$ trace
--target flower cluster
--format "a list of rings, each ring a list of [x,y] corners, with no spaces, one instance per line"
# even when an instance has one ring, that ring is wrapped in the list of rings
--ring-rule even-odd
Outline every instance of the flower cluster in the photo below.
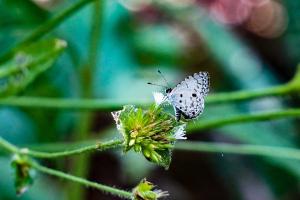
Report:
[[[155,187],[153,184],[145,179],[143,179],[133,190],[132,195],[133,193],[133,197],[132,200],[156,200],[162,197],[165,197],[169,195],[168,192],[156,189],[154,189]]]
[[[144,110],[140,108],[136,108],[135,106],[130,105],[128,106],[124,106],[123,110],[111,113],[113,116],[117,124],[117,128],[121,133],[124,139],[124,153],[134,148],[134,151],[143,153],[146,159],[157,164],[167,168],[169,167],[171,160],[171,150],[173,149],[176,139],[185,139],[185,124],[181,122],[176,121],[175,117],[163,111],[161,107],[154,105],[150,106],[149,110]]]

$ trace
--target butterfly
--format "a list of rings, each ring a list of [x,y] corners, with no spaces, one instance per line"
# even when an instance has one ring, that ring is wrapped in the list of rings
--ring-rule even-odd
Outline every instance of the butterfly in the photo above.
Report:
[[[166,95],[165,97],[168,102],[173,106],[175,113],[176,120],[178,121],[181,119],[181,115],[186,119],[193,119],[198,117],[203,112],[204,108],[204,99],[207,95],[209,91],[209,85],[210,85],[208,72],[198,72],[193,75],[186,78],[181,82],[174,87],[173,89],[169,87],[165,90]],[[160,71],[157,72],[161,73]]]

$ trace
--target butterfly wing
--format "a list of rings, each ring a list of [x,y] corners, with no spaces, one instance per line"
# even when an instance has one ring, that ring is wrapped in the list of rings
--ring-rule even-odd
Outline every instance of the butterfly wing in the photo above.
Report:
[[[206,72],[198,72],[200,73],[196,73],[192,76],[187,77],[187,78],[177,85],[167,96],[169,101],[175,108],[176,109],[180,110],[183,115],[186,119],[191,119],[195,118],[200,115],[203,111],[204,107],[204,97],[208,95],[207,94],[209,90],[209,74]]]

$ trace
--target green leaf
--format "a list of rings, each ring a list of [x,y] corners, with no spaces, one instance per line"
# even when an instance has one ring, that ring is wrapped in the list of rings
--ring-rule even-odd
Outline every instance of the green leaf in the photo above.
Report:
[[[25,47],[23,47],[15,51],[15,53],[11,56],[9,60],[5,61],[5,63],[0,64],[0,97],[12,95],[16,94],[21,91],[26,87],[40,74],[46,70],[51,67],[54,62],[63,51],[66,46],[66,42],[62,40],[56,39],[49,40],[45,40],[37,42]]]

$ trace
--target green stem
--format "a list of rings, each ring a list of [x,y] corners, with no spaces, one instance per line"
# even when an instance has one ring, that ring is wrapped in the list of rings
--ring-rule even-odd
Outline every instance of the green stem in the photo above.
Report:
[[[81,184],[85,186],[94,188],[111,194],[125,199],[131,199],[132,195],[131,193],[123,190],[108,186],[98,183],[89,181],[85,179],[78,177],[59,171],[48,168],[41,165],[35,162],[30,162],[31,166],[37,170],[47,174],[61,178],[74,182]]]
[[[15,153],[19,153],[19,149],[14,145],[5,140],[1,137],[0,138],[0,147],[1,147],[5,150],[9,152]]]
[[[143,106],[148,105],[153,101],[141,100],[127,100],[105,99],[65,99],[55,98],[33,97],[8,97],[0,99],[0,105],[7,106],[27,107],[34,108],[43,108],[62,109],[66,109],[93,110],[110,111],[120,109],[127,104],[133,104],[139,106]]]
[[[300,160],[300,150],[294,148],[282,147],[261,146],[259,145],[249,145],[223,144],[219,143],[201,142],[178,142],[175,147],[176,150],[191,151],[207,152],[214,153],[227,153],[232,154],[255,155],[260,156],[275,157],[286,158],[291,159]]]
[[[77,155],[94,151],[103,151],[105,150],[119,147],[124,142],[121,140],[112,140],[112,141],[101,143],[94,144],[71,150],[68,150],[60,152],[43,152],[31,150],[28,151],[27,155],[38,158],[51,159],[75,155]]]
[[[221,93],[208,96],[206,102],[209,104],[216,104],[241,101],[249,100],[273,96],[282,96],[287,95],[298,94],[300,91],[300,63],[297,67],[294,77],[288,82],[284,84],[267,88],[263,89],[255,90],[248,90],[242,91]]]
[[[25,107],[36,108],[43,108],[66,109],[94,110],[109,111],[121,109],[123,105],[129,104],[133,104],[137,106],[149,106],[152,101],[144,99],[145,100],[127,100],[105,99],[63,99],[55,98],[33,97],[9,97],[0,99],[0,105],[11,106]],[[244,91],[232,92],[217,94],[213,94],[208,96],[206,102],[208,104],[227,103],[239,101],[243,101],[258,98],[273,96],[281,96],[289,94],[292,94],[292,90],[284,85],[282,86],[278,86],[266,89],[259,90],[255,91]]]
[[[0,147],[1,147],[9,152],[15,153],[18,154],[22,154],[37,158],[46,159],[53,159],[57,158],[70,156],[77,155],[90,152],[93,151],[103,151],[108,149],[117,148],[121,146],[122,146],[123,141],[121,140],[113,140],[106,142],[100,143],[100,142],[87,145],[77,148],[71,149],[73,150],[64,150],[56,152],[47,152],[37,151],[26,148],[19,148],[0,137]],[[69,146],[68,145],[64,145],[64,149],[66,149],[66,146]]]
[[[295,148],[286,147],[264,146],[260,145],[230,144],[219,143],[205,142],[195,142],[185,141],[183,142],[177,142],[175,146],[175,150],[194,151],[208,152],[215,153],[229,153],[234,154],[255,155],[273,157],[289,158],[290,159],[300,160],[300,150]],[[67,143],[61,144],[55,150],[61,150],[61,146],[64,146],[64,148],[69,148],[75,145],[71,143]],[[5,145],[7,150],[16,153],[20,151],[15,151],[15,146],[11,147],[11,144]],[[88,142],[82,142],[76,143],[76,147],[81,144],[85,144]],[[49,144],[47,146],[54,146],[57,144]],[[2,143],[3,143],[0,138],[0,147]],[[35,148],[39,149],[39,146],[35,146]],[[117,147],[121,147],[121,143],[120,145]],[[43,145],[41,147],[43,150]]]
[[[119,146],[122,144],[122,140],[117,140],[104,143],[100,144],[96,144],[68,151],[50,153],[34,151],[30,150],[26,148],[21,149],[12,144],[0,137],[0,147],[9,152],[15,154],[21,154],[39,158],[56,158],[66,156],[70,156],[72,155],[85,153],[90,151],[103,150],[110,148],[114,148]],[[70,175],[60,171],[55,170],[42,166],[36,162],[28,159],[29,164],[34,168],[42,172],[68,180],[82,184],[86,186],[95,188],[102,191],[107,192],[115,196],[119,196],[119,197],[127,199],[131,199],[132,194],[129,192],[112,187],[97,183],[89,181],[85,179]]]
[[[232,124],[241,123],[254,122],[261,121],[265,121],[279,119],[289,117],[300,117],[300,109],[290,109],[286,110],[269,112],[265,112],[249,114],[243,114],[232,116],[227,117],[227,118],[199,121],[195,123],[190,123],[188,126],[187,131],[189,132],[202,130],[216,128]]]
[[[51,31],[52,30],[59,25],[66,19],[77,12],[78,10],[82,8],[89,3],[96,0],[80,0],[74,4],[71,5],[71,6],[46,22],[44,23],[27,36],[11,49],[3,55],[1,56],[0,61],[1,62],[5,60],[10,57],[13,53],[21,47],[26,45],[40,38]]]
[[[101,36],[102,24],[102,20],[103,8],[104,0],[100,1],[94,1],[92,9],[93,9],[93,13],[91,17],[91,28],[87,62],[86,63],[81,72],[82,77],[81,75],[82,94],[84,98],[93,98],[93,87],[94,73],[97,67],[98,51]],[[82,140],[86,139],[89,135],[93,122],[93,112],[82,112],[78,121],[78,125],[76,129],[77,130],[74,136],[75,140]],[[73,166],[71,170],[73,174],[80,177],[84,177],[88,176],[88,172],[90,164],[90,154],[84,156],[80,156],[73,160],[72,161],[72,166]],[[76,200],[80,200],[84,198],[85,194],[84,188],[75,185],[71,182],[68,186],[69,187],[68,194],[68,199]]]
[[[127,104],[133,104],[137,106],[148,106],[154,101],[143,99],[145,100],[127,100],[105,99],[62,99],[54,98],[32,97],[9,97],[0,99],[0,105],[7,106],[29,107],[32,108],[43,108],[66,109],[96,110],[106,111],[110,111],[120,109]],[[264,89],[256,90],[249,90],[233,92],[222,93],[209,95],[206,100],[206,104],[228,103],[233,102],[242,101],[273,96],[280,96],[296,94],[300,92],[300,64],[296,73],[293,79],[289,82],[285,84]]]
[[[105,99],[63,99],[55,98],[33,97],[9,97],[0,99],[0,105],[11,106],[25,107],[36,108],[43,108],[66,109],[94,110],[109,111],[121,109],[123,105],[129,104],[133,104],[137,106],[148,106],[152,103],[150,100],[127,100]],[[215,94],[209,95],[206,101],[207,104],[226,103],[238,101],[243,101],[257,98],[261,98],[271,96],[277,96],[289,94],[291,93],[291,90],[287,89],[284,85],[280,87],[279,86],[255,91],[244,91],[223,93],[219,94]]]
[[[288,84],[282,84],[284,85],[274,86],[269,88],[257,90],[249,90],[233,92],[229,92],[216,94],[210,95],[207,97],[206,102],[208,104],[218,104],[222,103],[235,102],[249,100],[260,98],[275,96],[283,96],[288,94],[292,94],[294,92],[294,88],[290,87],[290,85]]]
[[[218,153],[229,153],[236,154],[253,155],[277,157],[293,159],[300,160],[300,150],[294,148],[284,147],[276,147],[256,145],[247,145],[225,144],[205,142],[192,142],[186,141],[184,142],[180,142],[176,143],[175,148],[176,150],[195,151],[207,152]],[[20,150],[15,146],[0,138],[0,146],[10,152],[15,153],[20,153]],[[121,141],[110,142],[111,144],[115,143],[116,147],[121,147]],[[64,144],[65,148],[73,144],[68,143]],[[83,151],[80,153],[84,153],[87,151]],[[93,147],[98,144],[94,144]],[[93,150],[97,150],[95,147]]]

